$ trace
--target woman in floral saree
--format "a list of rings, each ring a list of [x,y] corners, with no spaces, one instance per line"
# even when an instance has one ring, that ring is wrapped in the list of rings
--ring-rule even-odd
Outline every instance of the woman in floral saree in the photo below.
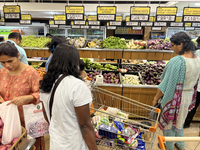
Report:
[[[179,55],[171,59],[168,63],[161,77],[161,82],[158,88],[158,92],[154,98],[153,105],[155,105],[161,97],[162,112],[159,121],[159,126],[162,131],[163,129],[163,136],[171,136],[183,137],[184,135],[183,125],[187,116],[188,112],[194,108],[196,99],[198,78],[200,74],[200,58],[194,54],[196,49],[190,38],[185,32],[180,32],[173,35],[170,40],[171,40],[172,48],[175,53]],[[185,150],[185,142],[176,142],[175,146],[180,150]],[[166,142],[166,150],[174,150],[174,142]]]

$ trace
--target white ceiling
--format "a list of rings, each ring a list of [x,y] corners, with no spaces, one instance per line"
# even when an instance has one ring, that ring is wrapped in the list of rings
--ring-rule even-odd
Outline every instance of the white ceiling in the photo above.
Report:
[[[4,12],[2,10],[4,5],[17,5],[17,4],[21,6],[21,10],[22,14],[31,14],[32,16],[32,18],[52,18],[53,20],[53,15],[56,14],[65,14],[65,7],[68,3],[68,0],[66,0],[66,3],[3,3],[1,1],[0,6],[1,15]],[[187,0],[182,0],[181,2],[177,1],[173,1],[169,0],[169,2],[165,4],[160,4],[161,7],[162,6],[177,6],[178,8],[179,15],[181,15],[182,10],[183,12],[183,7],[187,7],[188,5],[191,7],[200,7],[200,1],[198,0],[193,0],[193,2],[187,2]],[[127,4],[117,4],[114,6],[117,6],[117,13],[124,16],[129,15],[130,7],[131,6],[135,5],[133,3],[133,5]],[[88,15],[95,15],[96,13],[96,9],[99,4],[84,4],[85,10],[85,14]],[[156,7],[159,6],[158,4],[150,4],[151,8],[151,15],[154,15],[156,11]],[[99,6],[113,6],[113,4],[102,4]],[[149,6],[146,4],[138,5],[136,5],[134,6]],[[69,2],[69,5],[78,5],[74,3],[75,4]],[[92,1],[90,0],[83,0],[86,1]],[[114,0],[117,1],[123,1],[121,0]],[[159,1],[157,0],[150,0],[153,1]],[[112,0],[106,0],[109,1],[114,1]],[[125,0],[128,1],[133,1],[131,0]],[[194,4],[199,4],[198,6]],[[136,0],[134,1],[138,1],[140,0]],[[40,2],[43,1],[41,0],[40,0]],[[161,1],[163,0],[159,0]]]

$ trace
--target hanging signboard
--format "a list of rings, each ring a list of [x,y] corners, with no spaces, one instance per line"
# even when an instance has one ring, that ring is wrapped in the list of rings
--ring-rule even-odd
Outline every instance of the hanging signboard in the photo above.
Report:
[[[86,22],[87,19],[86,15],[84,15],[84,19]]]
[[[12,5],[8,6],[4,5],[3,8],[5,22],[19,22],[21,18],[21,10],[19,5]]]
[[[59,28],[57,27],[59,26],[54,24],[54,20],[49,20],[49,27],[55,28]]]
[[[88,21],[97,21],[97,16],[95,15],[88,15]]]
[[[145,26],[148,27],[153,26],[153,22],[141,22],[141,26]]]
[[[89,29],[89,26],[87,25],[81,25],[81,29]]]
[[[192,23],[188,22],[187,23],[186,22],[184,26],[187,27],[191,27]]]
[[[66,23],[66,15],[54,15],[54,24],[57,25],[65,25]]]
[[[166,27],[167,26],[167,22],[154,22],[154,26],[157,27]]]
[[[139,22],[126,22],[126,26],[138,26],[139,24]]]
[[[132,30],[142,30],[142,27],[132,27]]]
[[[176,17],[176,22],[182,22],[182,17],[178,16],[180,17]]]
[[[123,21],[123,17],[121,16],[116,16],[116,21]]]
[[[91,29],[100,29],[100,26],[90,26]]]
[[[157,17],[151,16],[149,18],[149,22],[155,22],[156,18]]]
[[[129,22],[130,20],[130,16],[126,16],[126,22]]]
[[[139,7],[131,6],[130,11],[130,21],[148,21],[149,20],[150,8],[151,7]]]
[[[152,27],[151,30],[154,31],[161,31],[162,29],[162,27]]]
[[[199,22],[200,18],[200,7],[185,7],[183,10],[183,22]]]
[[[100,21],[115,21],[116,19],[116,6],[111,6],[113,7],[109,6],[97,6],[97,20]]]
[[[175,22],[176,18],[177,11],[177,7],[159,7],[161,6],[157,7],[156,16],[156,21],[159,22],[163,21],[166,22]]]
[[[192,27],[200,27],[200,23],[192,23]]]
[[[116,30],[116,26],[107,26],[107,29],[110,30]]]
[[[79,25],[72,25],[71,28],[74,29],[80,29],[82,27]]]
[[[183,27],[183,22],[170,22],[170,27]]]
[[[0,22],[0,26],[5,26],[5,19],[2,17],[1,16]]]
[[[86,25],[86,21],[74,21],[74,25]]]
[[[120,21],[111,21],[109,22],[110,26],[121,26],[122,24],[122,22]]]
[[[84,6],[67,6],[65,7],[66,15],[66,20],[71,20],[69,21],[74,20],[84,20]]]
[[[31,15],[27,14],[27,15],[24,14],[22,15],[21,16],[20,24],[24,25],[28,25],[32,24],[31,19]]]

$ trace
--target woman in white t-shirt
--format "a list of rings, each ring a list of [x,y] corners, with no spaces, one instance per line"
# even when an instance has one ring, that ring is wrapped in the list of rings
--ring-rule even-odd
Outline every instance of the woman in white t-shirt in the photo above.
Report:
[[[43,80],[40,81],[41,99],[43,102],[47,117],[50,124],[49,130],[50,138],[50,150],[97,150],[94,131],[90,118],[90,112],[89,105],[92,101],[91,93],[88,87],[84,82],[79,76],[79,53],[77,49],[73,46],[68,44],[59,44],[56,48],[53,56],[48,68],[48,72],[44,76]],[[55,92],[54,99],[52,107],[52,114],[50,118],[49,102],[51,94],[54,84],[57,80],[63,74],[67,75],[60,83],[57,88]]]

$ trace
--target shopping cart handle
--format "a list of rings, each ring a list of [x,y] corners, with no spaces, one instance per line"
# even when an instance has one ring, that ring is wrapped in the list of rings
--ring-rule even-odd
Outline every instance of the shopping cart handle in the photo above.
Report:
[[[162,142],[165,142],[165,137],[163,136],[158,136],[158,140],[160,149],[165,150],[166,150],[165,147],[164,143]]]

